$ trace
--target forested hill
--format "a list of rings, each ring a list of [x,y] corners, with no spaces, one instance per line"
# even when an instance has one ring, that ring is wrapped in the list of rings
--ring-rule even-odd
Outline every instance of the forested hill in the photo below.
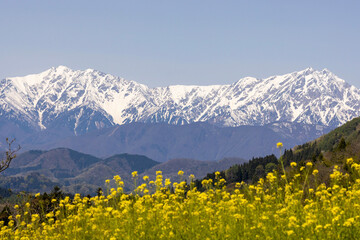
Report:
[[[255,182],[260,178],[266,177],[266,174],[278,168],[278,158],[274,155],[267,155],[269,156],[253,158],[248,162],[243,163],[234,165],[226,170],[220,172],[221,177],[225,179],[228,185],[229,184],[243,181],[248,183]],[[207,174],[208,175],[202,179],[211,179],[215,180],[215,172]],[[201,185],[202,180],[196,180],[195,183],[198,189],[202,189],[202,183]]]
[[[353,158],[354,162],[360,162],[360,117],[358,117],[337,128],[329,133],[313,141],[297,146],[293,149],[285,150],[282,155],[283,162],[286,169],[290,170],[289,164],[296,161],[298,169],[310,161],[314,164],[315,168],[319,170],[319,180],[327,183],[329,175],[335,165],[339,166],[341,171],[350,173],[351,169],[347,166],[346,161],[349,158]],[[244,181],[250,183],[256,181],[261,177],[265,177],[267,173],[275,169],[281,171],[278,160],[273,154],[265,157],[254,158],[248,162],[240,165],[235,165],[226,170],[221,172],[221,176],[225,179],[228,185],[232,183]],[[210,173],[203,179],[215,179],[215,173]],[[197,185],[200,189],[201,185],[201,180],[197,180]]]
[[[337,128],[329,133],[313,141],[295,147],[294,149],[285,151],[283,158],[286,163],[293,162],[301,163],[310,160],[329,167],[335,164],[341,164],[345,163],[346,159],[351,157],[357,162],[360,158],[360,117],[358,117]]]

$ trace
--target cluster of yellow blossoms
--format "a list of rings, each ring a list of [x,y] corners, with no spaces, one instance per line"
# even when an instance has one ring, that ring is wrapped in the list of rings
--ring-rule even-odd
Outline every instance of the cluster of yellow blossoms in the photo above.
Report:
[[[225,182],[217,171],[215,180],[204,180],[202,184],[206,190],[200,193],[194,186],[192,175],[188,185],[185,181],[171,183],[169,179],[163,179],[162,173],[158,171],[155,181],[150,181],[148,177],[144,177],[142,183],[133,192],[128,194],[123,192],[123,182],[119,176],[114,176],[115,188],[110,188],[111,181],[107,181],[109,188],[107,195],[88,198],[75,195],[74,199],[65,198],[59,202],[54,201],[55,210],[47,213],[45,219],[41,219],[37,213],[31,211],[30,203],[25,204],[25,211],[11,216],[8,224],[1,223],[0,239],[147,239],[356,239],[360,234],[360,178],[348,182],[346,186],[338,183],[348,177],[336,166],[331,176],[332,182],[328,187],[324,184],[314,185],[309,184],[306,179],[316,178],[318,172],[310,162],[301,168],[292,162],[291,169],[298,172],[290,177],[273,172],[269,173],[265,179],[260,179],[257,184],[249,185],[237,183],[231,193],[225,186]],[[352,170],[360,172],[360,166],[351,159],[346,162]],[[132,175],[135,183],[139,175],[135,171]],[[183,171],[179,171],[178,175],[183,176]],[[306,181],[299,181],[300,177]]]

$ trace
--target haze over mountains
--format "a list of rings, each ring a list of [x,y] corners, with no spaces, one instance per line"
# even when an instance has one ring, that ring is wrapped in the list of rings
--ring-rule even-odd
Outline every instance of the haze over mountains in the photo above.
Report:
[[[98,146],[101,138],[105,145],[114,144],[115,148],[97,154],[97,156],[109,156],[116,153],[128,152],[148,155],[157,150],[151,157],[158,161],[189,154],[185,157],[195,158],[200,155],[205,159],[213,160],[231,156],[246,157],[253,156],[255,147],[265,149],[265,153],[271,153],[275,139],[287,142],[290,147],[315,138],[359,115],[360,111],[360,91],[326,69],[319,71],[309,68],[298,72],[261,79],[247,77],[229,85],[197,86],[174,86],[153,88],[94,70],[75,71],[63,66],[59,66],[45,71],[39,74],[3,79],[0,83],[0,137],[16,137],[21,145],[28,149],[47,149],[64,146],[89,153],[86,149],[99,150],[87,146]],[[200,139],[205,139],[205,151],[218,146],[214,153],[204,157],[203,150],[191,155],[202,144]],[[195,122],[204,122],[203,131],[183,131],[182,125],[189,124],[195,129],[199,127]],[[238,127],[241,126],[253,126],[258,132],[251,133],[242,127],[231,130],[223,127]],[[166,124],[180,125],[178,130],[171,130]],[[246,140],[252,135],[259,140],[255,141]],[[232,137],[226,132],[231,132],[232,136],[243,136],[242,141],[237,137]],[[135,146],[139,139],[148,139]],[[175,138],[184,139],[174,142],[168,141]],[[163,138],[156,142],[160,131]],[[133,125],[129,123],[145,123],[142,125]],[[160,126],[163,130],[153,131]],[[197,144],[184,144],[191,141]],[[223,151],[224,146],[231,149]]]
[[[206,123],[195,123],[183,125],[171,125],[163,123],[133,123],[115,126],[87,133],[80,136],[66,138],[58,142],[43,144],[45,149],[50,149],[59,146],[69,148],[99,157],[108,156],[119,153],[141,154],[162,162],[175,158],[190,158],[200,160],[219,160],[225,157],[240,157],[246,159],[263,156],[272,153],[279,153],[276,147],[276,143],[280,141],[284,142],[286,147],[289,148],[301,143],[311,140],[322,135],[323,132],[327,132],[330,128],[316,128],[316,125],[307,125],[296,123],[287,123],[283,122],[260,126],[219,127]]]
[[[13,160],[12,165],[4,172],[5,176],[0,174],[0,186],[7,189],[10,188],[16,191],[24,191],[36,192],[51,191],[56,184],[68,192],[94,195],[98,187],[104,187],[105,179],[111,179],[116,175],[120,175],[127,188],[133,186],[133,181],[131,175],[132,171],[137,171],[140,177],[139,182],[144,175],[151,176],[154,180],[156,171],[160,170],[164,172],[164,177],[171,178],[174,182],[178,177],[178,172],[181,168],[186,175],[195,174],[196,177],[201,178],[210,172],[224,170],[235,164],[241,164],[247,160],[239,158],[226,158],[219,161],[202,161],[190,159],[174,159],[164,163],[160,163],[142,155],[117,154],[107,158],[99,158],[69,149],[65,148],[59,148],[46,151],[32,150],[23,153]]]

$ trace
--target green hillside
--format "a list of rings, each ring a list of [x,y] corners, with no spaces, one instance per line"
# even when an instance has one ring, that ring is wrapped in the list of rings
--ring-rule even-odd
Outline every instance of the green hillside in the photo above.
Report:
[[[335,165],[339,166],[342,172],[347,172],[351,175],[351,168],[350,170],[345,161],[349,158],[353,158],[354,162],[360,162],[360,117],[359,117],[352,120],[315,140],[306,143],[284,151],[282,157],[283,161],[289,175],[291,175],[292,171],[290,167],[290,162],[296,162],[299,169],[308,162],[312,162],[319,171],[319,180],[325,183],[329,183],[329,174],[332,172]],[[273,155],[264,157],[252,158],[249,162],[238,165],[235,165],[221,172],[221,176],[225,178],[228,186],[230,186],[234,183],[243,181],[249,183],[255,183],[259,178],[263,178],[274,169],[280,172],[282,171],[277,158]],[[215,172],[207,174],[208,175],[203,179],[215,179]],[[197,180],[197,186],[201,187],[201,180]]]
[[[322,164],[327,167],[333,166],[334,164],[340,165],[344,164],[347,158],[352,158],[356,161],[359,161],[360,157],[360,117],[358,117],[337,128],[329,133],[311,142],[297,146],[293,149],[285,151],[283,157],[286,164],[292,161],[299,163],[302,163],[308,161],[316,162],[318,164]]]

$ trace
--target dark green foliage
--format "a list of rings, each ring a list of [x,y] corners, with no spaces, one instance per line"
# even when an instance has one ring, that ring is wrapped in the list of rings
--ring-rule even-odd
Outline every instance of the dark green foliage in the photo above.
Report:
[[[235,165],[224,171],[220,171],[220,176],[225,179],[227,184],[238,182],[249,182],[256,181],[260,178],[265,177],[266,173],[271,169],[276,169],[278,165],[278,160],[275,155],[267,155],[269,156],[254,158],[247,162],[240,165]],[[211,179],[215,182],[215,172],[209,174],[204,178],[200,180],[195,180],[195,185],[199,190],[203,190],[202,189],[201,183],[203,179]]]
[[[261,178],[265,176],[265,170],[263,165],[259,165],[255,168],[255,172],[254,175],[252,179],[252,182],[256,182]]]
[[[266,174],[273,171],[273,170],[277,169],[278,165],[274,163],[269,163],[265,165],[265,172]]]
[[[269,156],[254,158],[248,162],[240,165],[236,165],[232,167],[225,171],[226,175],[225,179],[226,179],[227,183],[237,182],[241,182],[242,181],[246,182],[250,180],[255,180],[265,176],[267,170],[263,167],[271,163],[277,166],[278,162],[278,160],[275,155],[267,155]]]
[[[24,191],[27,192],[42,192],[51,191],[51,189],[55,186],[59,184],[54,182],[53,182],[49,179],[43,176],[39,173],[34,172],[24,177],[20,177],[0,176],[0,188],[9,189],[11,189],[16,192]]]
[[[342,137],[338,145],[337,150],[339,150],[340,151],[345,149],[346,147],[346,143],[344,137]]]
[[[103,195],[103,193],[102,188],[99,187],[96,192],[96,195],[99,197]]]
[[[202,185],[202,183],[201,185],[202,180],[207,179],[205,180],[212,179],[214,184],[214,181],[215,183],[216,177],[215,172],[211,173],[209,173],[202,179],[201,180],[197,179],[194,181],[194,185],[198,190],[203,191],[205,190]],[[225,173],[226,172],[222,171],[220,173],[220,178],[225,178]]]
[[[202,178],[205,179],[212,179],[213,181],[214,182],[216,178],[215,172],[211,173],[208,173],[206,177]],[[225,178],[225,172],[223,171],[220,172],[220,177],[223,178]]]
[[[2,210],[0,213],[0,221],[3,221],[5,226],[6,225],[7,225],[10,220],[9,221],[9,217],[10,215],[11,217],[12,213],[9,206],[7,204]]]
[[[321,153],[321,152],[316,142],[312,143],[306,143],[300,146],[297,146],[295,151],[291,150],[285,150],[283,156],[284,166],[289,166],[290,162],[295,162],[299,163],[303,162],[307,160],[312,160],[314,163]]]
[[[333,150],[334,146],[340,141],[342,137],[346,138],[353,137],[352,135],[357,134],[357,128],[360,123],[360,118],[358,117],[335,129],[329,133],[324,136],[320,138],[320,140],[318,144],[319,148],[324,151],[328,151]]]

